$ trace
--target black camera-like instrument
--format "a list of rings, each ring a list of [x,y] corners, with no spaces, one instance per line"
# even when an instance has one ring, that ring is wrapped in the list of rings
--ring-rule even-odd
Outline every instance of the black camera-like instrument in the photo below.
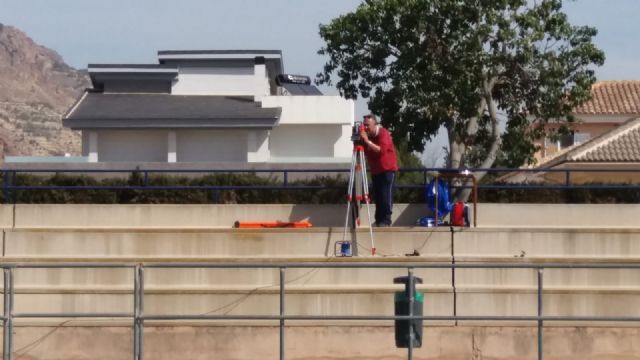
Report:
[[[360,133],[364,128],[363,123],[359,121],[356,121],[353,126],[352,129],[351,141],[355,144],[360,144],[362,139],[361,138]]]

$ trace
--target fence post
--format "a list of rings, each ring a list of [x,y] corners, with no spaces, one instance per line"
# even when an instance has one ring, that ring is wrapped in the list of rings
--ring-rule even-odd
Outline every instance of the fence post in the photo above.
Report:
[[[279,360],[285,360],[285,332],[284,334],[285,326],[285,321],[283,317],[285,316],[285,293],[284,289],[285,283],[285,268],[281,266],[280,271],[280,327],[279,340],[280,344],[279,353]]]
[[[414,287],[415,287],[414,282],[414,270],[411,266],[408,269],[408,285],[409,283],[408,289],[409,295],[408,293],[409,301],[409,315],[410,319],[407,323],[409,333],[408,356],[408,360],[413,360],[413,348],[414,336],[415,338],[414,332],[412,328],[413,324],[413,320],[414,319],[410,318],[414,316],[414,304],[415,300]]]
[[[3,333],[3,360],[13,360],[13,343],[12,339],[13,327],[13,268],[4,268],[4,287],[3,291],[4,299],[4,310]]]
[[[143,296],[144,292],[144,270],[142,264],[137,264],[134,269],[134,336],[134,360],[143,360],[143,342],[144,322],[143,318],[144,302]]]
[[[538,360],[543,360],[543,321],[539,318],[543,316],[543,299],[542,295],[543,285],[543,268],[538,268],[537,271],[538,285],[537,294],[538,316],[538,327],[537,331],[538,349]]]

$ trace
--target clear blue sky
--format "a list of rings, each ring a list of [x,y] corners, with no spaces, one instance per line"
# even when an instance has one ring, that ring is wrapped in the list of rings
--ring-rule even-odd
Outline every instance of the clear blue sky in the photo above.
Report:
[[[57,51],[68,64],[76,68],[85,68],[88,63],[155,63],[157,50],[212,49],[282,49],[285,71],[313,76],[322,69],[325,60],[315,52],[324,44],[318,34],[318,25],[356,8],[361,0],[107,0],[0,0],[0,23],[14,26],[24,31],[38,43]],[[607,54],[606,64],[597,70],[598,79],[640,79],[640,46],[637,41],[640,30],[640,0],[565,0],[565,9],[574,25],[593,25],[600,30],[595,42]],[[360,100],[356,109],[358,117],[366,112],[366,105]],[[335,94],[336,90],[323,88],[324,93]],[[441,143],[434,146],[439,150]]]

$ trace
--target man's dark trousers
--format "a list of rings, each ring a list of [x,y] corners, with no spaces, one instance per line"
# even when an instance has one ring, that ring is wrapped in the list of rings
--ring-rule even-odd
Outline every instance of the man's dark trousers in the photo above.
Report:
[[[378,226],[391,225],[391,219],[393,200],[393,195],[392,191],[395,178],[395,172],[390,171],[374,175],[372,175],[373,195],[373,199],[376,205],[375,216],[376,225]]]

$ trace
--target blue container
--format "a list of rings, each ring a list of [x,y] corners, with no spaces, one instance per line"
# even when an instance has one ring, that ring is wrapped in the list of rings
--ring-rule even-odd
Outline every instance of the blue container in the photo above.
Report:
[[[346,241],[340,243],[340,255],[343,256],[352,256],[351,247],[351,243]]]

